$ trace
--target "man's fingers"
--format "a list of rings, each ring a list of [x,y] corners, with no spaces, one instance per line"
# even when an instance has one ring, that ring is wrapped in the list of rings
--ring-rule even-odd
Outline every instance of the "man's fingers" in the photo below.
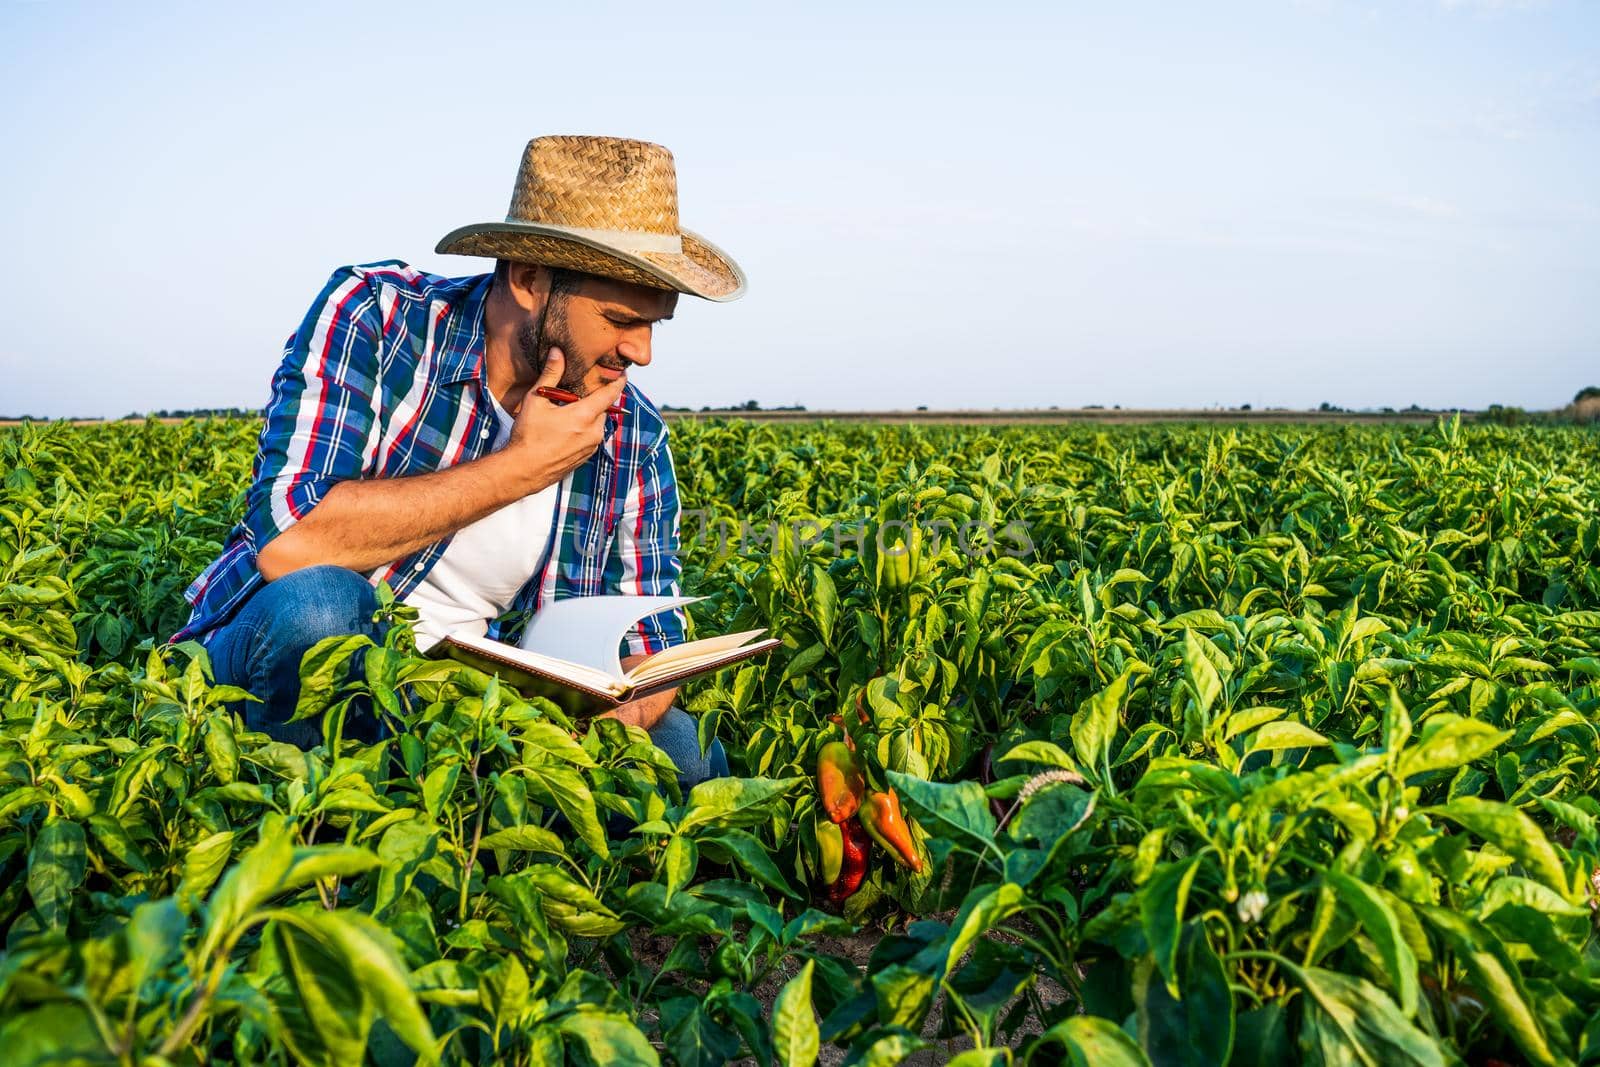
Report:
[[[550,387],[558,385],[564,372],[564,353],[557,347],[551,347],[547,353],[542,372],[536,383],[536,387]]]
[[[605,409],[614,405],[622,394],[626,386],[626,378],[619,378],[613,381],[593,390],[580,400],[579,404],[586,405],[586,410],[593,414],[598,414]]]

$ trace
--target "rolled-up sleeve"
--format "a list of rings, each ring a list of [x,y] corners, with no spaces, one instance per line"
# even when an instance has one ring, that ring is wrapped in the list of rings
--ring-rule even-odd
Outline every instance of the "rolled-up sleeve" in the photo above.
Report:
[[[336,270],[287,344],[274,380],[248,494],[245,521],[256,551],[305,517],[338,481],[362,476],[368,460],[368,440],[377,417],[375,408],[382,329],[375,290],[356,267]]]
[[[617,594],[679,596],[680,563],[679,554],[680,505],[670,449],[664,428],[654,447],[639,468],[625,496],[622,513],[617,520],[606,565],[607,591]],[[687,640],[686,616],[681,608],[643,618],[626,636],[627,653],[636,655],[654,653]]]

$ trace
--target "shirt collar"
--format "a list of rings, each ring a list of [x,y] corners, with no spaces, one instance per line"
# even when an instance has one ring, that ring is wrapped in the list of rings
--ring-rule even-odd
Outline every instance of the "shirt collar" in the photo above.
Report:
[[[447,317],[439,357],[442,383],[455,384],[480,377],[485,368],[485,350],[486,334],[485,313],[486,301],[493,275],[485,274],[473,279],[465,297],[456,306]]]

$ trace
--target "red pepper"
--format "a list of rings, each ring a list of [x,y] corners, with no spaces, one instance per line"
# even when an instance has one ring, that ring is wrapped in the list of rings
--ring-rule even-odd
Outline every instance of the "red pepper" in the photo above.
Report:
[[[843,842],[840,871],[837,880],[827,887],[827,902],[836,907],[842,906],[845,901],[859,890],[868,870],[871,840],[863,828],[853,820],[839,824]]]
[[[823,807],[831,821],[842,824],[859,810],[865,785],[861,771],[849,746],[845,743],[836,741],[824,745],[818,755],[817,781]]]
[[[892,791],[871,793],[859,810],[858,818],[869,834],[899,862],[917,873],[923,871],[923,864],[912,837],[909,826],[902,815],[897,794]]]

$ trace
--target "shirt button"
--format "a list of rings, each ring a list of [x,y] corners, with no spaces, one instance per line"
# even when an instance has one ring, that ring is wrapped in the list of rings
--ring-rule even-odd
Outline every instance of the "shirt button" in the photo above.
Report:
[[[485,439],[489,437],[490,433],[489,429],[486,427],[480,430],[480,438]]]
[[[418,562],[412,568],[413,572],[420,573],[425,569],[425,562]]]

